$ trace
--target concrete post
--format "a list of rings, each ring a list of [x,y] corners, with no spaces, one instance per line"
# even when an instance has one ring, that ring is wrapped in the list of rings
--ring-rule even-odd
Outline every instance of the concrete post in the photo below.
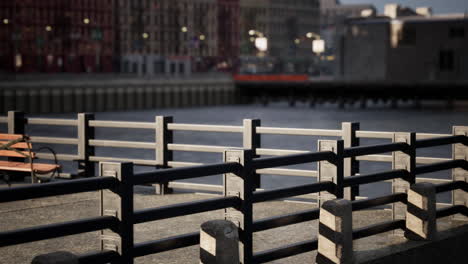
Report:
[[[318,140],[318,151],[330,151],[335,153],[337,157],[334,163],[327,161],[322,161],[318,162],[318,182],[329,181],[335,183],[335,193],[330,193],[325,191],[319,193],[319,206],[321,206],[324,202],[328,200],[339,199],[343,198],[344,194],[344,188],[342,187],[343,181],[343,156],[344,144],[343,140],[334,141],[332,140]]]
[[[225,208],[225,219],[233,222],[237,226],[239,227],[239,253],[240,263],[244,264],[248,264],[252,262],[253,249],[252,244],[252,226],[253,218],[252,205],[253,183],[253,169],[251,168],[251,164],[253,153],[251,150],[239,150],[233,149],[224,151],[224,162],[235,162],[240,163],[243,167],[241,171],[237,173],[228,173],[223,175],[224,185],[224,196],[238,196],[241,200],[241,206],[238,208]]]
[[[120,260],[116,263],[123,264],[134,264],[132,251],[134,245],[133,206],[133,184],[130,182],[133,175],[133,163],[103,162],[99,163],[99,175],[102,177],[115,177],[119,182],[118,186],[112,190],[100,190],[100,212],[101,216],[113,216],[119,219],[119,225],[117,230],[106,229],[101,231],[101,250],[112,250],[117,252],[121,255]]]
[[[173,118],[169,116],[156,116],[155,120],[156,124],[155,139],[156,137],[156,160],[158,168],[168,168],[168,161],[171,161],[173,158],[173,152],[168,149],[168,144],[173,143],[173,132],[170,130],[168,130],[168,124],[173,122]],[[173,192],[168,186],[168,182],[165,183],[160,183],[154,184],[156,194],[164,195]]]
[[[36,256],[32,261],[31,264],[79,264],[79,260],[78,260],[77,256],[69,252],[63,251],[57,251],[59,252],[54,252]]]
[[[344,142],[344,148],[348,148],[352,147],[359,146],[359,139],[356,135],[356,131],[360,130],[360,124],[356,122],[342,122],[342,139]],[[344,177],[348,177],[353,176],[359,173],[359,161],[354,157],[344,159]],[[354,200],[359,194],[359,186],[353,186],[345,188],[344,193],[344,198],[350,200]]]
[[[94,155],[94,147],[89,145],[89,140],[94,139],[95,135],[94,127],[89,126],[89,121],[94,119],[94,114],[88,113],[79,113],[78,116],[78,158],[78,176],[83,177],[91,177],[95,175],[95,163],[90,161],[89,157]]]
[[[8,111],[8,117],[7,115],[8,125],[8,133],[11,134],[25,134],[25,116],[23,112],[17,111]]]
[[[468,160],[468,146],[461,144],[453,144],[452,151],[453,159],[457,159]],[[468,207],[468,194],[462,190],[456,190],[452,192],[452,200],[454,205],[464,205]],[[468,171],[461,168],[456,168],[452,170],[452,177],[453,181],[463,181],[468,182]],[[453,135],[461,135],[468,136],[468,126],[453,126]],[[456,220],[468,221],[468,217],[458,214],[453,216],[453,219]]]
[[[416,184],[413,184],[408,192],[406,219],[406,226],[405,237],[411,240],[433,240],[435,237],[437,232],[436,223],[436,193],[434,185],[430,183],[420,183]]]
[[[200,263],[205,264],[239,264],[239,238],[237,226],[232,222],[224,220],[215,220],[206,222],[201,225],[200,238]]]
[[[243,135],[243,148],[252,150],[253,153],[255,158],[259,157],[256,154],[256,149],[261,147],[261,136],[260,134],[256,132],[256,128],[261,126],[261,120],[257,119],[244,119],[243,122],[243,128],[244,126]],[[253,176],[254,180],[254,188],[260,188],[261,186],[261,175],[255,173]]]
[[[343,199],[339,199],[337,200],[330,200],[323,203],[320,209],[318,243],[318,250],[316,260],[316,264],[328,264],[332,263],[341,264],[349,264],[354,263],[352,228],[352,206],[351,201]]]
[[[416,133],[395,133],[394,135],[393,142],[402,142],[407,143],[410,147],[409,151],[404,152],[400,151],[393,152],[392,157],[393,158],[392,167],[393,170],[403,169],[408,171],[410,175],[410,180],[398,179],[394,179],[392,185],[392,193],[407,193],[410,188],[410,185],[415,183],[415,178],[414,171],[416,164],[416,155],[415,151],[414,144],[416,140]],[[402,203],[394,203],[392,206],[392,216],[393,220],[401,219],[405,219],[406,213],[406,205]],[[401,230],[395,230],[394,234],[398,235],[402,235],[405,233]]]

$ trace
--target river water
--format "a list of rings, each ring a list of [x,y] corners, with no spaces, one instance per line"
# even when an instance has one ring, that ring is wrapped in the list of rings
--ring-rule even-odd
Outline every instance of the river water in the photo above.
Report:
[[[452,125],[468,125],[468,113],[467,109],[446,110],[443,106],[431,105],[419,110],[404,106],[398,109],[391,109],[382,105],[374,105],[369,109],[349,108],[341,110],[332,105],[327,105],[314,108],[310,108],[306,105],[299,105],[290,108],[286,103],[276,103],[266,107],[258,105],[212,107],[181,109],[166,109],[147,111],[117,112],[109,113],[96,113],[96,120],[113,120],[154,122],[155,116],[160,115],[173,116],[176,123],[231,125],[241,125],[244,118],[261,119],[262,125],[272,127],[312,128],[323,129],[341,129],[341,122],[353,121],[360,122],[361,130],[437,133],[451,133]],[[242,143],[241,134],[229,133],[185,132],[181,131],[174,134],[174,143],[199,144],[240,147]],[[274,148],[308,150],[317,150],[317,137],[263,135],[262,140],[262,148]],[[154,142],[154,130],[110,128],[99,128],[96,132],[96,139],[123,140]],[[314,182],[313,178],[267,175],[263,175],[262,180],[262,187],[267,189],[304,184]],[[154,151],[111,148],[96,148],[96,154],[100,156],[127,157],[142,159],[154,159]],[[209,163],[222,161],[222,155],[217,153],[174,152],[174,161],[204,162]],[[66,127],[51,128],[42,126],[29,126],[28,133],[32,135],[49,136],[76,136],[76,131]],[[361,187],[361,195],[374,196],[390,192],[390,184],[382,183],[365,185]],[[361,174],[376,172],[391,169],[391,165],[387,163],[367,162],[360,162]],[[451,157],[451,147],[438,147],[436,148],[418,150],[418,156],[445,157]],[[189,180],[192,182],[222,184],[221,176],[211,176],[202,178]],[[57,145],[53,147],[62,153],[76,153],[76,149]],[[422,176],[426,177],[449,178],[450,172],[441,172]],[[388,140],[361,140],[361,145],[388,143]],[[316,169],[316,163],[296,166],[290,168]],[[49,115],[45,117],[55,117],[74,118],[74,115]],[[140,167],[135,171],[148,171],[154,168]]]

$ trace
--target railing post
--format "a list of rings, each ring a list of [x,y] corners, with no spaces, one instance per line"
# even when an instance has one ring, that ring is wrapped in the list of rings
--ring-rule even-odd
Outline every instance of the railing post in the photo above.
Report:
[[[251,263],[253,254],[252,239],[252,220],[253,222],[252,213],[253,177],[252,179],[253,172],[251,165],[253,154],[252,150],[237,150],[233,149],[224,151],[224,162],[235,162],[240,163],[243,167],[241,171],[237,174],[233,173],[228,173],[223,175],[224,185],[224,196],[238,196],[241,200],[241,204],[239,208],[229,208],[225,209],[225,219],[231,221],[239,227],[239,235],[240,239],[239,244],[240,263],[245,264]]]
[[[352,214],[352,206],[351,201],[344,199],[340,199],[336,200],[330,200],[323,203],[320,209],[318,243],[318,250],[316,260],[316,264],[328,264],[332,263],[341,264],[349,264],[354,263],[353,245]]]
[[[17,111],[8,111],[8,118],[7,116],[8,122],[8,133],[11,134],[25,134],[25,116],[23,112]]]
[[[344,142],[344,148],[348,148],[352,147],[359,146],[359,139],[356,135],[356,131],[360,130],[360,123],[356,122],[342,122],[342,138]],[[359,173],[359,161],[354,157],[344,159],[344,177],[348,177],[353,176]],[[345,188],[344,198],[350,200],[354,200],[359,194],[359,186],[354,186]]]
[[[239,242],[238,227],[230,221],[224,220],[215,220],[206,222],[201,225],[200,236],[200,264],[239,264]]]
[[[468,146],[461,144],[453,144],[452,151],[453,159],[457,159],[468,160]],[[468,207],[468,194],[462,190],[454,190],[452,193],[452,200],[454,205],[464,205]],[[468,182],[468,171],[461,168],[456,168],[452,170],[452,177],[453,181],[463,181]],[[453,135],[461,135],[468,136],[468,126],[453,126]],[[468,218],[462,215],[458,214],[453,216],[453,220],[458,220],[467,221]]]
[[[101,216],[113,216],[119,219],[119,225],[117,230],[106,229],[101,231],[101,250],[112,250],[118,252],[121,256],[120,260],[116,263],[127,264],[133,264],[133,255],[132,255],[134,239],[133,220],[133,184],[130,182],[133,175],[133,163],[105,162],[101,162],[99,165],[99,175],[102,177],[115,177],[119,183],[115,189],[109,190],[101,190]]]
[[[408,144],[410,147],[408,151],[397,151],[392,153],[392,169],[395,170],[402,169],[408,171],[410,175],[410,179],[394,179],[392,183],[392,193],[407,193],[410,188],[410,185],[415,183],[415,176],[414,171],[416,164],[416,154],[414,144],[416,140],[416,133],[394,133],[393,142],[402,142]],[[393,220],[401,219],[405,219],[406,213],[406,205],[399,202],[392,205],[392,216]],[[399,230],[395,230],[393,234],[399,235],[403,235],[405,231]]]
[[[256,149],[261,147],[261,136],[260,134],[256,132],[256,128],[261,126],[261,120],[257,119],[244,119],[243,122],[244,131],[243,132],[243,148],[245,149],[249,149],[253,151],[254,158],[260,157],[256,154]],[[254,179],[254,188],[260,188],[261,186],[261,175],[256,173],[252,176]]]
[[[78,116],[78,128],[77,126],[78,134],[78,177],[91,177],[95,175],[95,163],[90,161],[89,157],[94,155],[94,147],[89,145],[89,140],[94,139],[95,135],[94,127],[89,126],[89,121],[94,119],[94,114],[88,113],[79,113]]]
[[[343,182],[344,178],[343,173],[343,163],[344,159],[343,156],[344,144],[343,140],[339,140],[335,141],[331,140],[318,140],[318,151],[330,151],[335,153],[336,157],[333,163],[329,161],[322,161],[318,162],[318,182],[328,181],[332,181],[335,185],[335,189],[333,193],[325,191],[319,193],[318,203],[320,207],[326,200],[340,199],[344,197],[344,193]]]
[[[171,161],[173,158],[173,152],[168,149],[168,144],[173,143],[173,132],[170,130],[168,130],[168,124],[173,122],[173,117],[169,116],[156,116],[155,120],[156,124],[155,139],[156,137],[156,160],[158,168],[168,168],[168,161]],[[154,184],[156,194],[164,195],[173,192],[168,186],[169,182],[164,183],[160,183]]]
[[[408,192],[406,218],[406,226],[405,237],[411,240],[433,240],[435,237],[437,232],[436,223],[436,191],[434,185],[430,183],[420,183],[411,185],[410,189]]]

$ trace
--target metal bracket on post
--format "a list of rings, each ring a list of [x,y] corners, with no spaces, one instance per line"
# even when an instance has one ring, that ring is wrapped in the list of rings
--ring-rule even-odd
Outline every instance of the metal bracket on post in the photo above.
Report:
[[[169,116],[156,116],[155,120],[156,124],[155,139],[156,137],[156,161],[158,168],[168,168],[168,161],[173,160],[173,152],[168,149],[168,144],[173,143],[173,132],[168,129],[168,124],[173,122],[173,117]],[[163,195],[167,194],[172,193],[172,189],[168,188],[169,182],[165,182],[161,183],[154,184],[156,194]]]
[[[334,163],[327,161],[322,161],[318,162],[318,182],[328,181],[332,181],[335,185],[335,189],[334,193],[324,191],[319,193],[318,203],[320,207],[327,200],[339,199],[343,198],[344,194],[343,182],[344,178],[343,173],[343,165],[344,161],[343,156],[344,144],[343,140],[339,140],[335,141],[331,140],[318,140],[318,151],[330,151],[335,153],[337,157]]]
[[[359,139],[356,135],[356,131],[360,130],[360,123],[356,122],[342,122],[342,138],[344,142],[344,148],[348,148],[358,146],[360,145]],[[353,176],[359,173],[359,161],[354,157],[344,159],[344,177],[348,177]],[[344,193],[344,198],[350,200],[355,200],[356,196],[359,196],[359,186],[354,186],[345,188]]]
[[[95,175],[95,163],[90,161],[89,157],[94,155],[94,147],[89,145],[89,140],[94,139],[95,135],[94,127],[89,126],[89,121],[94,119],[94,114],[88,113],[79,113],[78,116],[78,163],[78,177],[91,177]]]
[[[454,144],[452,148],[452,155],[454,160],[457,159],[468,160],[468,146],[461,144]],[[452,193],[452,197],[453,205],[464,205],[468,207],[468,194],[462,190],[454,190]],[[452,170],[452,177],[453,181],[463,181],[468,182],[468,171],[461,168],[456,168]],[[468,136],[468,126],[453,126],[453,135],[461,135]],[[453,219],[456,220],[467,221],[468,217],[458,214],[453,216]]]
[[[118,252],[121,256],[120,260],[116,263],[129,264],[133,263],[133,246],[134,241],[133,218],[133,184],[130,182],[133,175],[133,163],[101,162],[99,165],[99,175],[102,177],[115,177],[119,182],[118,186],[112,190],[101,190],[100,202],[101,202],[100,210],[101,216],[115,216],[120,222],[117,230],[106,229],[101,231],[101,250],[112,250]]]
[[[256,132],[256,128],[261,126],[261,120],[257,119],[244,119],[243,122],[243,148],[252,150],[253,154],[253,158],[257,158],[259,157],[256,153],[257,148],[261,148],[261,136],[260,134]],[[261,175],[256,173],[252,176],[254,179],[254,188],[260,188],[261,186]]]
[[[240,208],[226,208],[224,218],[236,224],[239,228],[239,234],[240,238],[239,243],[240,263],[245,264],[251,263],[253,251],[252,242],[252,230],[253,214],[252,209],[253,179],[252,180],[253,171],[251,165],[253,154],[251,150],[232,149],[224,151],[224,162],[238,162],[244,167],[239,174],[231,173],[227,173],[223,175],[224,185],[224,196],[238,196],[242,202]]]
[[[394,133],[393,142],[402,142],[407,144],[411,147],[406,151],[397,151],[392,153],[392,169],[395,170],[402,169],[408,171],[410,175],[409,179],[394,179],[392,183],[392,193],[407,193],[410,188],[410,185],[415,183],[415,177],[414,170],[416,166],[416,154],[414,145],[416,140],[416,133],[410,132],[412,133]],[[405,219],[406,215],[406,205],[399,202],[392,205],[392,216],[393,220],[401,219]],[[401,230],[395,230],[394,234],[398,235],[402,235],[405,233]]]

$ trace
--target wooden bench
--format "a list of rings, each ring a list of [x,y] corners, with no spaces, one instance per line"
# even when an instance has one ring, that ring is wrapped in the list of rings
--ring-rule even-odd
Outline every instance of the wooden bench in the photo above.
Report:
[[[55,164],[35,163],[32,161],[36,158],[36,154],[33,152],[31,143],[25,135],[17,134],[0,134],[0,157],[3,157],[7,160],[0,160],[0,171],[7,172],[4,174],[15,173],[31,173],[33,184],[37,179],[36,174],[42,175],[54,172],[60,169],[60,165]]]

